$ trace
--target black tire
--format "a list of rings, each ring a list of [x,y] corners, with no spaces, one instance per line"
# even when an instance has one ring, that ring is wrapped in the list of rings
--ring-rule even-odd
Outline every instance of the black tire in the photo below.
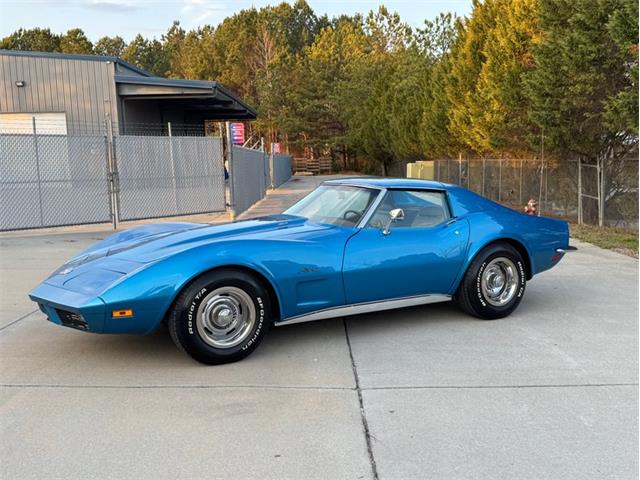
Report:
[[[466,272],[456,293],[455,298],[460,308],[467,313],[478,318],[489,320],[503,318],[509,315],[516,309],[523,297],[525,291],[527,274],[524,260],[518,251],[508,243],[498,242],[486,247],[477,254]],[[514,265],[516,271],[514,276],[515,286],[511,296],[505,295],[505,297],[510,299],[501,305],[496,305],[497,300],[488,295],[483,288],[483,275],[486,269],[495,263],[509,266],[509,261]]]
[[[244,272],[230,269],[224,269],[203,274],[185,288],[176,299],[167,320],[170,335],[176,346],[196,360],[204,364],[213,365],[235,362],[248,356],[258,346],[265,336],[272,322],[269,295],[262,283],[252,276]],[[225,339],[214,338],[214,331],[206,327],[218,327],[211,322],[211,318],[229,320],[232,332],[234,325],[241,323],[238,319],[251,318],[251,311],[254,315],[253,322],[247,320],[242,323],[243,336],[236,338],[237,344],[221,347],[217,344]],[[207,307],[214,311],[226,309],[225,313],[220,316],[200,314],[207,311]],[[235,309],[226,305],[238,303],[239,307]],[[208,324],[203,318],[209,318]],[[238,295],[239,300],[232,296]]]

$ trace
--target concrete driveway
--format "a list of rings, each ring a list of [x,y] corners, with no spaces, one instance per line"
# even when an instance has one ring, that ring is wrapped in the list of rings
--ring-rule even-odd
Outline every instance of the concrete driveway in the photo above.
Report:
[[[68,229],[56,232],[0,236],[1,278],[0,356],[1,474],[2,479],[43,478],[87,479],[92,478],[348,479],[467,478],[638,478],[638,260],[576,242],[580,250],[565,257],[560,266],[530,282],[523,303],[510,318],[488,322],[467,317],[449,303],[275,328],[255,353],[240,363],[216,367],[201,366],[176,350],[164,330],[148,337],[90,335],[49,324],[27,299],[26,292],[66,259],[110,232],[105,230]],[[297,178],[272,193],[246,216],[279,211],[314,186],[318,178]]]

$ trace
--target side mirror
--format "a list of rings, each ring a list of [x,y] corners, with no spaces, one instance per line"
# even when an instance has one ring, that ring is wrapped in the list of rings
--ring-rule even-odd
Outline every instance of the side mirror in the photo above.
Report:
[[[390,228],[392,223],[403,220],[405,218],[404,211],[400,208],[396,208],[389,212],[390,219],[385,227],[382,232],[385,236],[390,234]]]

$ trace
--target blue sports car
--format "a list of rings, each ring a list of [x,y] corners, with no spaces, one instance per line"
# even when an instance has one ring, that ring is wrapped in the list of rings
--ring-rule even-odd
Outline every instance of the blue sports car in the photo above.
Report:
[[[218,225],[186,223],[163,223],[135,228],[112,235],[67,262],[29,294],[52,322],[89,332],[106,333],[148,334],[165,322],[176,345],[197,360],[211,365],[236,361],[249,355],[262,341],[271,325],[280,325],[437,302],[455,300],[463,311],[483,319],[497,319],[511,314],[522,300],[527,280],[558,263],[568,248],[569,232],[566,221],[520,214],[460,187],[429,181],[402,179],[355,178],[327,181],[282,214]]]

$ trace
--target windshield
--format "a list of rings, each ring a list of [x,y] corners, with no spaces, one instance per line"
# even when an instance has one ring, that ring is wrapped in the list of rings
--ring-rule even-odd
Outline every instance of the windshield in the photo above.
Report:
[[[360,187],[337,185],[322,185],[283,213],[305,217],[315,222],[346,226],[355,226],[360,220],[378,194],[378,190]]]

